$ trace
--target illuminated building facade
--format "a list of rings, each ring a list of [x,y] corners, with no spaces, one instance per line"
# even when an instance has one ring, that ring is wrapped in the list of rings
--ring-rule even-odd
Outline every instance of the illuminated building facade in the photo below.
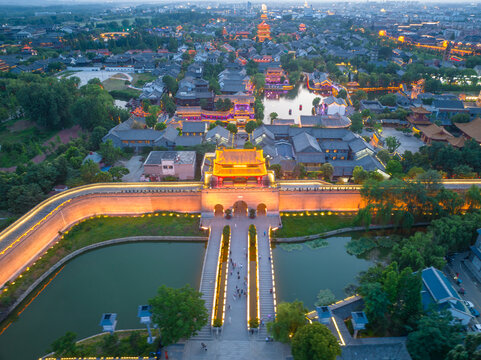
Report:
[[[208,160],[211,164],[209,170],[204,173],[204,177],[205,183],[213,187],[252,186],[268,186],[270,181],[274,179],[272,175],[268,176],[265,158],[264,160],[263,150],[253,149],[218,149],[213,157]]]
[[[263,20],[257,27],[257,40],[260,42],[264,42],[265,40],[269,40],[271,39],[270,32],[270,25],[268,24]]]

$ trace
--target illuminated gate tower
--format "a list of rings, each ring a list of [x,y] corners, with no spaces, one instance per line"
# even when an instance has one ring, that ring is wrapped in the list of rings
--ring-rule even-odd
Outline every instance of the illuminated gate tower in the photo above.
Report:
[[[266,163],[263,154],[263,150],[251,149],[217,149],[214,157],[210,159],[211,165],[210,171],[205,171],[205,184],[212,187],[250,186],[262,187],[267,186],[274,181],[274,176],[272,171],[267,172]]]

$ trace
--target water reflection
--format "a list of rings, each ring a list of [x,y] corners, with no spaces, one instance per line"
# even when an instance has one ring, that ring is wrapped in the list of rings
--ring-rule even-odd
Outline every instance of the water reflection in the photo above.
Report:
[[[304,83],[296,85],[293,90],[287,91],[266,91],[264,95],[264,124],[271,124],[270,115],[272,112],[276,112],[279,119],[294,119],[295,123],[298,124],[301,115],[312,115],[312,102],[316,97],[320,97],[321,101],[325,96],[309,91]]]

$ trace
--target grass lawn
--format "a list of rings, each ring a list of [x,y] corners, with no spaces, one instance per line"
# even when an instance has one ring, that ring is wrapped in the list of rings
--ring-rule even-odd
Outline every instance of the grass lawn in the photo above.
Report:
[[[101,334],[76,343],[76,354],[82,354],[82,357],[113,356],[130,356],[135,357],[142,356],[148,356],[150,352],[155,352],[158,343],[147,344],[147,340],[148,334],[147,330],[128,330],[124,331],[120,330],[115,332],[114,335],[108,334]],[[153,336],[156,336],[159,340],[159,330],[153,329]],[[105,346],[106,343],[113,344],[110,346]],[[75,354],[69,354],[69,356],[73,356]],[[110,341],[106,340],[110,337]]]
[[[156,79],[158,77],[151,75],[153,74],[148,72],[146,73],[138,73],[132,74],[132,79],[133,77],[132,83],[135,87],[142,88],[145,83],[150,82]]]
[[[274,232],[274,237],[280,238],[295,237],[317,234],[346,227],[352,226],[354,215],[344,215],[330,214],[330,212],[319,212],[313,213],[309,212],[309,215],[303,212],[301,213],[292,213],[281,215],[282,227]]]
[[[69,231],[65,232],[64,237],[45,254],[38,259],[31,267],[12,283],[8,287],[8,291],[0,294],[0,313],[5,310],[37,279],[62,258],[76,250],[89,245],[112,239],[133,236],[203,236],[207,235],[199,229],[199,219],[198,215],[171,213],[165,213],[148,214],[141,217],[99,217],[87,220],[75,226]]]
[[[127,89],[127,86],[125,84],[125,80],[109,78],[102,83],[105,89],[105,90],[109,91],[116,90],[122,90]]]

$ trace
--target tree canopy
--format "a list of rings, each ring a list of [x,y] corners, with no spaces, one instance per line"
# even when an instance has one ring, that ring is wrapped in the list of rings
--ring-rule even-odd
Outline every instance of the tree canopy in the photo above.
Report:
[[[158,325],[161,332],[163,346],[166,346],[177,343],[181,338],[189,338],[197,334],[198,331],[208,323],[208,314],[206,309],[204,300],[200,299],[202,294],[188,285],[178,289],[169,288],[163,285],[158,290],[156,296],[148,301],[151,307],[153,322]]]
[[[303,326],[296,332],[292,339],[292,353],[295,360],[310,360],[314,359],[331,360],[335,360],[341,353],[341,348],[336,338],[326,326],[316,322]]]

